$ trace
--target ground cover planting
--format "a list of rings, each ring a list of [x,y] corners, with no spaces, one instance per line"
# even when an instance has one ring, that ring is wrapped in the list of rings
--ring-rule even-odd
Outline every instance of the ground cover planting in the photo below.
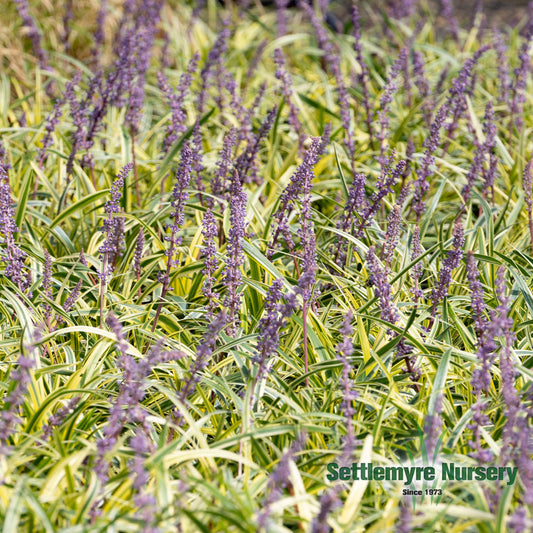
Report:
[[[492,28],[480,10],[469,20],[458,20],[451,2],[442,0],[439,11],[423,2],[287,3],[148,0],[61,2],[18,0],[4,4],[0,40],[0,524],[3,532],[440,532],[517,532],[533,530],[533,291],[533,176],[531,47],[533,35],[533,7],[515,26]]]

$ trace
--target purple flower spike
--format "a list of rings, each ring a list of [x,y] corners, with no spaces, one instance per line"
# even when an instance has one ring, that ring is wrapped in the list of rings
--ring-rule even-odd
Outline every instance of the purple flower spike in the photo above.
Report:
[[[0,258],[5,265],[4,274],[9,279],[18,287],[20,291],[25,292],[31,285],[31,273],[24,265],[26,254],[16,243],[14,234],[18,233],[18,228],[15,222],[13,204],[11,197],[11,191],[9,183],[9,179],[6,166],[0,164],[0,245],[2,245],[0,251]]]
[[[423,296],[423,292],[420,288],[420,280],[422,275],[423,267],[422,263],[420,261],[412,267],[411,275],[413,282],[413,286],[411,289],[415,303],[417,303]],[[417,225],[414,230],[413,235],[411,255],[411,261],[413,261],[419,257],[423,252],[420,239],[420,227]]]
[[[486,320],[483,314],[485,309],[485,305],[483,297],[483,289],[480,281],[476,263],[472,251],[468,251],[466,263],[467,265],[467,277],[471,292],[471,302],[478,339],[481,339],[486,328],[487,324]]]
[[[527,211],[531,242],[533,247],[533,157],[526,165],[524,170],[523,177],[523,186]]]
[[[116,216],[120,211],[120,202],[125,179],[133,167],[133,163],[127,163],[119,173],[113,183],[111,189],[111,199],[106,202],[105,207],[105,213],[107,217],[104,221],[102,230],[105,234],[105,240],[99,251],[102,262],[102,269],[99,274],[103,284],[107,283],[108,276],[112,274],[117,259],[122,253],[124,234],[124,219]]]
[[[387,269],[381,266],[375,254],[375,249],[373,245],[369,250],[366,259],[369,272],[369,283],[375,287],[375,293],[379,300],[382,318],[391,324],[395,324],[399,318],[399,314],[397,309],[392,300],[391,287],[387,279]],[[388,334],[392,334],[392,330],[388,329]]]
[[[23,24],[26,28],[27,34],[32,43],[33,51],[36,57],[38,58],[40,67],[45,70],[49,68],[47,63],[48,57],[42,46],[41,41],[42,37],[41,33],[36,24],[34,19],[30,13],[28,0],[14,0],[18,12],[23,22]]]
[[[15,433],[16,425],[20,423],[20,419],[19,412],[24,402],[24,397],[31,381],[31,376],[30,371],[35,365],[34,361],[28,357],[20,355],[17,361],[17,368],[11,373],[10,377],[11,381],[15,383],[15,387],[8,395],[4,397],[2,408],[0,411],[0,454],[6,454],[8,450],[7,443],[8,439]]]
[[[277,211],[273,216],[277,223],[277,226],[274,232],[270,248],[267,252],[267,257],[271,258],[274,250],[278,245],[279,236],[283,236],[292,254],[295,246],[291,235],[288,220],[291,211],[303,192],[306,181],[310,183],[313,173],[313,168],[318,162],[330,138],[326,136],[322,139],[319,137],[313,138],[311,145],[304,155],[303,161],[296,171],[291,177],[289,183],[282,193]]]
[[[218,231],[215,218],[212,212],[208,209],[205,213],[203,221],[202,233],[204,240],[204,245],[202,248],[202,254],[204,257],[204,268],[202,272],[205,277],[205,280],[202,286],[202,293],[207,297],[209,302],[208,307],[208,317],[212,318],[216,299],[219,295],[213,289],[216,279],[214,275],[218,266],[218,261],[216,257],[217,247],[216,249],[215,240],[218,235]]]
[[[51,257],[47,249],[44,250],[45,261],[43,275],[42,285],[41,285],[43,293],[46,298],[50,300],[52,299],[52,262]],[[50,325],[52,317],[51,307],[49,303],[45,301],[45,317],[48,328],[50,329]]]
[[[144,242],[145,242],[144,233],[142,228],[140,228],[137,238],[136,243],[133,261],[133,267],[136,274],[137,280],[139,280],[141,276],[141,263],[143,254]]]
[[[198,67],[199,55],[195,54],[190,61],[186,72],[181,75],[179,84],[176,92],[173,91],[163,73],[158,72],[158,79],[161,89],[164,93],[169,103],[171,110],[171,123],[167,127],[166,136],[163,143],[163,150],[165,154],[174,143],[187,129],[187,116],[184,108],[184,104],[192,82],[192,78]]]
[[[424,424],[424,440],[426,455],[427,459],[432,462],[435,458],[435,452],[437,451],[437,447],[440,434],[442,430],[442,420],[441,416],[442,408],[442,401],[443,399],[440,393],[435,400],[434,409],[432,413],[427,413]]]
[[[451,275],[453,270],[458,267],[463,256],[463,249],[465,242],[463,226],[458,220],[455,224],[453,232],[453,249],[448,252],[441,269],[439,273],[439,281],[437,287],[434,288],[431,295],[432,305],[432,317],[435,317],[437,304],[441,301],[448,295],[448,292],[452,279]]]
[[[352,7],[352,14],[353,30],[355,41],[354,46],[357,61],[361,70],[358,81],[361,85],[363,95],[363,99],[362,103],[365,110],[365,120],[370,140],[370,146],[374,144],[374,136],[372,122],[374,115],[372,111],[372,107],[369,90],[368,86],[370,82],[370,75],[369,70],[363,58],[361,33],[360,18],[358,8],[355,2]]]
[[[296,454],[305,448],[306,433],[302,433],[298,437],[292,444],[288,450],[284,452],[278,463],[270,475],[268,479],[267,489],[268,493],[261,506],[261,510],[258,514],[257,521],[258,530],[262,532],[268,530],[272,512],[271,506],[282,497],[283,491],[289,483],[290,471],[290,462],[294,460]]]
[[[355,413],[355,409],[353,406],[353,402],[358,396],[353,383],[350,377],[350,373],[352,366],[348,359],[353,353],[354,349],[352,340],[353,330],[351,323],[353,319],[353,312],[349,310],[341,327],[340,332],[343,340],[337,345],[336,350],[338,354],[338,358],[342,363],[342,376],[343,398],[341,404],[341,409],[347,421],[347,433],[344,440],[343,453],[344,458],[347,463],[354,450],[355,444],[355,435],[352,418]]]
[[[299,117],[298,111],[293,101],[292,79],[285,67],[285,61],[282,49],[276,48],[274,56],[276,67],[275,75],[280,82],[280,91],[284,98],[289,108],[289,123],[298,135],[298,140],[300,149],[302,148],[303,144],[302,126]]]
[[[189,196],[186,190],[189,186],[193,169],[194,159],[192,150],[187,144],[182,148],[181,159],[176,176],[175,184],[172,192],[171,205],[173,209],[170,216],[172,223],[166,227],[171,229],[171,235],[164,238],[169,242],[169,248],[165,252],[167,258],[167,266],[165,271],[160,277],[160,281],[163,285],[160,299],[152,326],[152,331],[155,331],[164,300],[170,286],[170,274],[172,267],[177,266],[177,260],[175,256],[181,243],[182,239],[180,232],[185,220],[184,210],[185,204]]]
[[[230,223],[231,225],[228,236],[226,266],[224,270],[223,283],[227,290],[224,302],[228,315],[228,334],[233,337],[236,335],[240,320],[239,315],[241,303],[241,297],[238,291],[241,285],[241,281],[242,277],[241,268],[244,262],[243,242],[245,237],[247,196],[243,188],[237,171],[233,171],[232,182],[230,193]]]

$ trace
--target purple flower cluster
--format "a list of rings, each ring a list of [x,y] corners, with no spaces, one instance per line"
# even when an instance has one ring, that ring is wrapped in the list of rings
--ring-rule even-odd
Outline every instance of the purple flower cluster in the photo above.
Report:
[[[267,372],[267,366],[271,359],[276,355],[280,340],[280,332],[287,320],[294,310],[296,305],[294,298],[288,296],[285,303],[280,303],[283,296],[281,291],[283,284],[281,279],[275,279],[272,284],[265,299],[265,315],[259,322],[258,327],[259,337],[256,352],[251,362],[258,367],[257,368],[252,387],[252,392],[250,403],[253,406],[255,399],[255,390],[256,386],[265,376]]]
[[[350,309],[346,315],[340,331],[343,340],[337,345],[336,349],[338,357],[342,364],[342,391],[343,395],[341,405],[341,409],[347,421],[347,432],[343,448],[343,456],[346,462],[348,463],[355,446],[355,435],[352,418],[355,413],[353,402],[358,396],[357,392],[354,387],[354,384],[350,377],[352,367],[348,359],[352,355],[354,350],[352,341],[353,329],[351,323],[353,319],[353,313]]]
[[[5,455],[8,451],[7,442],[14,433],[16,425],[20,423],[19,412],[24,402],[24,397],[31,381],[31,376],[30,371],[35,365],[34,360],[21,354],[17,361],[17,368],[11,373],[10,378],[14,385],[11,391],[4,397],[2,409],[0,411],[0,454]]]
[[[133,262],[133,267],[138,281],[141,276],[141,263],[143,255],[143,250],[145,241],[143,229],[140,227],[136,242],[134,255]]]
[[[297,453],[304,449],[306,438],[306,433],[301,433],[293,443],[289,449],[284,452],[278,463],[268,478],[267,489],[268,493],[262,504],[262,508],[257,517],[257,521],[258,531],[268,531],[272,513],[272,505],[281,498],[283,494],[283,490],[290,484],[290,464],[294,459]]]
[[[199,54],[195,54],[189,62],[186,72],[181,75],[179,83],[176,92],[171,88],[166,78],[162,72],[158,72],[158,78],[159,84],[169,103],[171,111],[171,122],[167,127],[166,136],[163,143],[163,150],[165,154],[180,135],[184,133],[187,127],[186,123],[187,115],[184,108],[184,103],[190,88],[192,82],[192,78],[198,67]]]
[[[391,324],[395,324],[399,318],[399,314],[397,309],[392,300],[392,294],[391,287],[387,279],[388,269],[381,265],[375,254],[375,247],[371,246],[368,251],[366,258],[369,275],[369,282],[375,289],[375,294],[379,299],[382,318]],[[392,330],[388,329],[388,334],[392,334]]]
[[[256,183],[260,183],[257,157],[262,142],[272,127],[277,113],[277,107],[273,107],[268,113],[260,128],[256,134],[249,136],[246,146],[235,162],[235,168],[239,175],[241,182],[248,183],[252,181]]]
[[[97,442],[97,455],[95,467],[95,471],[103,489],[109,479],[107,455],[113,450],[127,423],[135,424],[136,428],[135,434],[130,440],[130,447],[135,451],[131,467],[135,477],[133,484],[138,498],[138,506],[142,501],[148,508],[151,500],[143,491],[149,479],[149,474],[146,468],[145,456],[149,453],[154,451],[154,446],[151,436],[151,429],[146,411],[141,404],[145,394],[145,382],[153,367],[161,363],[180,358],[185,354],[175,351],[162,352],[162,342],[154,345],[144,359],[136,359],[128,353],[128,344],[125,338],[122,326],[113,314],[109,314],[106,321],[116,337],[116,346],[120,354],[117,360],[117,366],[122,372],[122,380],[120,384],[118,396],[111,401],[110,416],[102,431],[103,435]],[[93,506],[93,513],[96,513],[97,500]],[[151,509],[152,515],[155,509]]]
[[[436,397],[432,412],[426,415],[424,423],[424,441],[426,457],[429,461],[433,462],[436,457],[436,452],[438,452],[438,442],[442,428],[442,420],[441,416],[442,408],[442,401],[443,399],[441,393]]]
[[[38,58],[40,67],[45,70],[49,69],[47,62],[48,62],[48,58],[47,54],[43,48],[41,43],[42,35],[36,24],[34,19],[30,13],[28,0],[14,0],[18,13],[22,20],[32,44],[33,51],[36,57]]]
[[[213,195],[221,200],[223,198],[228,200],[228,195],[226,189],[233,168],[232,155],[232,150],[235,145],[236,139],[236,133],[235,128],[232,127],[224,136],[222,151],[220,151],[219,158],[216,164],[217,169],[213,178],[211,181],[211,191]],[[214,208],[214,200],[210,197],[208,200],[208,204],[210,208]]]
[[[41,285],[43,294],[48,300],[52,300],[52,263],[51,256],[46,248],[44,251],[45,262],[43,272],[43,279]],[[50,330],[52,316],[50,304],[46,301],[44,306],[44,310],[45,318],[47,325],[48,329]]]
[[[423,296],[423,292],[420,287],[420,282],[423,269],[423,265],[421,260],[412,267],[411,273],[411,277],[413,281],[413,287],[410,289],[416,304]],[[416,225],[413,233],[411,255],[411,261],[416,260],[423,253],[420,237],[420,227]]]
[[[397,79],[400,73],[408,63],[408,59],[409,47],[403,47],[400,52],[399,55],[393,64],[387,77],[384,89],[380,99],[380,110],[377,117],[379,122],[380,128],[378,135],[380,146],[380,154],[379,161],[384,164],[386,151],[385,140],[387,136],[389,124],[389,120],[387,114],[389,104],[393,101],[394,95],[398,88],[398,84]]]
[[[527,163],[524,168],[522,184],[523,184],[524,193],[527,210],[530,235],[532,245],[533,247],[533,157]]]
[[[451,275],[453,270],[458,267],[463,256],[463,249],[465,242],[463,225],[458,221],[454,224],[452,249],[448,253],[439,272],[439,280],[437,285],[433,290],[431,294],[432,308],[431,315],[435,317],[437,305],[441,301],[447,296],[452,279]]]
[[[363,58],[360,19],[359,11],[356,2],[352,6],[352,12],[353,34],[355,39],[354,43],[354,47],[356,54],[356,58],[360,68],[361,72],[356,81],[361,87],[363,96],[362,103],[365,110],[365,119],[370,140],[370,145],[374,145],[373,140],[374,139],[372,123],[374,115],[372,109],[370,95],[368,86],[370,82],[370,77],[369,70]]]
[[[225,312],[222,312],[211,319],[201,340],[196,349],[196,357],[190,369],[190,375],[184,382],[181,387],[178,394],[178,400],[184,404],[201,379],[201,372],[206,369],[215,349],[219,335],[228,322],[228,317]],[[181,425],[184,420],[181,414],[175,411],[175,422]]]
[[[293,101],[292,79],[285,67],[285,62],[283,53],[281,49],[277,48],[274,53],[274,58],[276,66],[275,76],[280,82],[280,91],[284,98],[289,108],[289,123],[297,134],[298,136],[300,150],[302,148],[303,144],[302,126],[298,115],[298,111]]]
[[[213,289],[216,279],[214,275],[218,266],[218,261],[216,257],[217,248],[215,242],[215,240],[218,235],[218,231],[215,218],[211,210],[207,209],[203,218],[202,233],[204,240],[204,245],[202,248],[202,254],[204,257],[204,269],[201,271],[205,278],[202,288],[203,295],[207,297],[209,302],[208,307],[208,317],[212,318],[215,305],[215,301],[218,295]]]
[[[19,231],[15,222],[13,204],[11,197],[11,192],[6,165],[0,164],[0,243],[2,247],[0,250],[0,259],[5,264],[4,275],[14,283],[22,293],[28,290],[31,285],[31,272],[23,265],[27,254],[16,244],[15,235]]]
[[[111,188],[111,199],[106,202],[105,207],[105,213],[107,216],[103,224],[102,230],[105,235],[105,240],[99,250],[102,268],[99,274],[102,282],[105,285],[109,276],[112,274],[118,257],[122,254],[124,243],[124,219],[116,215],[121,211],[120,202],[124,185],[124,181],[133,167],[132,163],[128,163],[121,170],[114,181]]]
[[[498,158],[495,152],[497,129],[494,119],[494,110],[491,101],[487,103],[483,125],[483,130],[485,137],[484,149],[489,158],[488,168],[483,170],[483,188],[484,194],[488,194],[489,190],[493,200],[494,198],[494,185],[497,175],[497,168]]]
[[[238,292],[241,285],[241,281],[242,277],[241,268],[244,262],[243,241],[244,241],[246,226],[246,217],[247,195],[242,185],[238,172],[234,171],[231,178],[230,199],[230,227],[228,235],[227,250],[227,258],[226,265],[223,272],[223,283],[227,290],[224,300],[224,306],[226,307],[228,315],[228,335],[235,336],[240,323],[239,315],[241,303],[241,298]]]
[[[49,439],[52,435],[54,428],[61,426],[66,419],[73,413],[79,403],[81,398],[77,396],[68,400],[65,405],[54,414],[49,417],[48,423],[44,425],[42,429],[43,439],[45,440]]]
[[[170,286],[170,274],[172,267],[177,266],[177,261],[175,257],[178,248],[181,243],[182,238],[179,232],[185,221],[184,208],[189,196],[186,190],[189,187],[193,165],[193,152],[189,146],[185,145],[182,150],[180,163],[177,171],[171,199],[171,205],[173,209],[170,216],[172,223],[166,227],[171,229],[171,236],[165,236],[165,240],[169,242],[169,248],[165,252],[167,258],[167,266],[165,271],[158,279],[163,285],[160,299],[152,327],[152,331],[155,331],[164,300]]]
[[[228,49],[228,44],[231,34],[229,27],[229,21],[224,21],[222,29],[218,35],[209,53],[205,64],[200,73],[200,78],[202,82],[198,97],[196,108],[200,116],[204,113],[206,101],[208,96],[208,89],[216,80],[218,87],[218,104],[222,104],[223,80],[224,74],[226,70],[224,66],[224,57]]]
[[[319,137],[313,138],[310,146],[304,155],[303,161],[291,177],[290,182],[284,190],[280,198],[278,209],[273,216],[277,223],[269,249],[267,252],[267,257],[271,258],[275,249],[278,244],[278,238],[282,235],[287,244],[291,253],[293,253],[295,247],[288,222],[289,216],[296,203],[301,196],[306,182],[310,183],[312,179],[314,166],[317,164],[329,140],[329,136],[325,135],[323,139]]]

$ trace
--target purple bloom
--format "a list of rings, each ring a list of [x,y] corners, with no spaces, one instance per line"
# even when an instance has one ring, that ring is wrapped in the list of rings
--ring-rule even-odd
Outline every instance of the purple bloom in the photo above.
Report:
[[[136,242],[136,243],[133,261],[133,267],[136,274],[137,280],[139,280],[141,276],[141,263],[143,254],[144,242],[145,242],[143,229],[140,227]]]
[[[463,249],[465,242],[463,225],[458,221],[454,224],[452,249],[448,252],[441,269],[439,273],[439,281],[437,287],[434,288],[431,295],[432,305],[432,317],[435,316],[437,304],[445,298],[448,294],[449,287],[451,283],[452,279],[451,275],[453,270],[458,267],[463,256]]]
[[[509,74],[509,65],[507,55],[507,47],[503,36],[501,32],[495,31],[494,39],[495,43],[494,47],[497,55],[498,77],[500,84],[500,101],[510,107],[510,98],[509,94],[511,89],[511,82]]]
[[[421,260],[412,267],[411,275],[413,282],[413,286],[411,289],[415,303],[418,303],[419,299],[423,297],[423,292],[420,288],[420,281],[422,274],[423,266]],[[419,257],[423,253],[420,240],[420,227],[416,224],[413,234],[411,257],[411,261],[413,261]]]
[[[0,454],[6,454],[8,449],[7,444],[8,439],[14,434],[16,425],[20,423],[19,412],[24,402],[24,397],[31,381],[31,376],[30,371],[35,365],[34,361],[30,358],[23,355],[20,355],[17,361],[17,368],[11,373],[10,378],[15,384],[14,388],[4,397],[2,409],[0,411]]]
[[[73,0],[66,0],[65,10],[63,18],[63,34],[62,38],[65,49],[68,53],[69,48],[70,50],[69,39],[71,26],[71,22],[74,16],[73,9]]]
[[[389,122],[387,115],[388,108],[398,88],[397,79],[401,71],[407,64],[409,47],[406,46],[402,48],[397,58],[392,66],[389,74],[387,77],[384,89],[380,99],[380,110],[377,115],[380,126],[380,130],[378,134],[378,138],[380,143],[380,155],[379,159],[382,165],[385,159],[385,140],[387,137]]]
[[[226,191],[227,184],[233,168],[232,155],[232,150],[236,141],[236,133],[233,127],[224,135],[223,147],[219,155],[219,158],[216,164],[217,168],[216,172],[211,182],[211,191],[213,195],[221,199],[223,198],[228,199]],[[212,209],[214,205],[214,200],[210,197],[208,200],[208,204]]]
[[[51,257],[47,249],[45,249],[44,252],[45,261],[43,273],[43,278],[41,286],[42,288],[43,294],[48,300],[52,300],[52,262]],[[46,301],[44,306],[45,310],[45,318],[49,330],[52,316],[50,304]]]
[[[412,529],[411,523],[412,521],[412,508],[409,499],[405,498],[400,500],[399,508],[400,512],[397,524],[395,528],[396,533],[411,533]]]
[[[48,423],[43,426],[42,431],[44,440],[48,439],[52,436],[53,428],[61,426],[68,416],[72,414],[80,401],[80,396],[72,398],[60,409],[54,414],[49,417]]]
[[[63,106],[65,102],[65,98],[59,98],[54,105],[52,110],[48,115],[45,122],[45,135],[42,141],[42,146],[38,149],[39,165],[42,169],[42,167],[47,151],[53,143],[52,135],[59,122],[63,112]],[[65,93],[73,92],[73,84],[74,80],[66,84]]]
[[[473,252],[468,250],[466,263],[467,267],[467,277],[471,292],[471,303],[477,335],[480,341],[487,325],[486,319],[482,316],[485,309],[485,305],[483,297],[483,289],[480,282],[477,268]]]
[[[388,160],[382,160],[382,172],[377,184],[377,191],[372,195],[371,200],[361,214],[361,219],[358,225],[355,235],[359,238],[363,235],[365,228],[369,226],[378,210],[382,205],[382,201],[388,194],[392,192],[392,188],[401,178],[404,173],[406,166],[406,162],[400,159],[393,171],[391,165],[392,157]]]
[[[530,63],[531,60],[529,52],[529,48],[533,38],[533,29],[529,29],[526,39],[522,46],[520,54],[520,66],[514,70],[515,80],[511,87],[511,93],[510,110],[511,114],[510,127],[510,134],[515,125],[519,130],[523,125],[522,113],[523,105],[526,100],[527,77],[531,70]]]
[[[431,112],[434,105],[431,96],[431,89],[426,76],[424,55],[415,49],[413,52],[413,64],[414,84],[418,89],[420,97],[423,100],[422,105],[427,122],[430,123]]]
[[[259,321],[258,328],[259,336],[257,346],[257,350],[252,360],[253,364],[257,366],[257,371],[253,381],[250,405],[253,406],[255,399],[255,390],[257,383],[263,379],[267,373],[267,366],[270,361],[276,354],[279,346],[280,338],[280,331],[284,326],[288,317],[293,313],[295,305],[295,301],[289,297],[285,303],[280,302],[283,296],[281,291],[283,284],[280,279],[275,279],[270,287],[265,300],[265,316]]]
[[[483,125],[483,130],[485,137],[484,149],[489,157],[489,164],[488,169],[483,169],[483,176],[484,180],[483,187],[484,193],[485,195],[489,190],[493,199],[494,197],[494,183],[497,176],[497,168],[498,158],[495,152],[497,129],[494,119],[494,112],[492,102],[488,101],[486,107]]]
[[[483,142],[483,144],[479,144],[476,148],[474,158],[466,177],[467,183],[463,186],[462,191],[463,199],[465,206],[470,198],[471,193],[475,183],[475,180],[483,174],[483,163],[485,159],[486,146]]]
[[[393,207],[387,219],[387,227],[381,255],[381,258],[384,263],[386,268],[389,268],[393,257],[394,252],[397,246],[401,228],[401,212],[405,197],[408,190],[408,185],[402,189],[402,190],[397,201]]]
[[[190,369],[190,375],[183,383],[179,391],[178,396],[181,403],[185,403],[192,392],[201,379],[201,372],[207,368],[210,359],[216,347],[217,340],[220,333],[228,323],[228,318],[225,312],[221,312],[220,314],[212,318],[209,322],[206,331],[196,349],[196,357]],[[174,415],[177,424],[182,425],[184,421],[183,416],[175,410]]]
[[[96,29],[94,33],[94,43],[91,53],[92,51],[93,60],[96,65],[98,65],[101,56],[103,52],[103,48],[105,40],[105,26],[107,15],[107,0],[101,0],[100,5],[97,16],[96,24]]]
[[[208,317],[212,318],[215,302],[218,295],[213,289],[216,279],[214,275],[218,265],[218,261],[216,257],[217,249],[215,243],[215,239],[218,235],[215,217],[209,208],[204,214],[202,232],[204,240],[204,245],[202,248],[202,254],[204,257],[204,268],[202,272],[205,278],[202,288],[203,295],[207,297],[209,302],[208,307]]]
[[[399,317],[398,311],[392,300],[391,287],[387,279],[387,268],[381,266],[375,254],[375,249],[372,245],[368,251],[366,258],[367,265],[369,273],[369,282],[375,289],[375,294],[379,299],[382,318],[389,323],[394,324],[398,321]],[[388,329],[388,333],[391,334],[392,330]]]
[[[158,77],[159,84],[169,103],[171,110],[171,124],[167,125],[167,130],[163,145],[163,150],[166,154],[169,149],[174,143],[187,129],[187,115],[184,107],[184,103],[190,88],[192,81],[192,75],[197,71],[199,55],[196,53],[189,62],[186,72],[182,74],[176,92],[173,91],[163,73],[159,72]]]
[[[533,166],[533,158],[531,158],[526,165],[523,174],[523,186],[528,216],[528,220],[530,233],[531,242],[533,245],[533,174],[532,170]]]
[[[117,258],[121,255],[124,242],[124,218],[115,216],[121,211],[120,202],[124,185],[124,181],[132,168],[132,163],[127,163],[119,173],[113,183],[111,189],[111,199],[106,202],[105,207],[105,213],[107,217],[104,221],[102,230],[105,234],[105,240],[99,250],[102,263],[102,268],[99,274],[103,284],[106,285],[108,276],[113,272]]]
[[[303,141],[302,126],[299,117],[298,110],[295,105],[292,98],[293,93],[292,84],[292,79],[285,67],[285,62],[283,53],[281,49],[277,48],[274,53],[274,58],[276,66],[275,76],[280,82],[280,91],[284,98],[289,108],[289,123],[298,135],[299,148],[301,149],[303,145]]]
[[[239,175],[241,182],[248,182],[253,181],[257,183],[259,182],[258,176],[257,157],[261,143],[264,139],[272,127],[277,113],[277,107],[274,107],[267,115],[256,135],[250,137],[244,150],[235,163],[235,168]]]
[[[184,210],[185,204],[188,199],[188,194],[185,190],[189,187],[194,160],[192,151],[188,145],[185,145],[182,150],[181,157],[172,194],[171,205],[173,209],[169,218],[174,222],[166,227],[171,229],[171,235],[164,238],[170,243],[168,250],[164,253],[167,257],[167,267],[164,273],[160,276],[160,280],[163,285],[159,302],[152,327],[152,331],[155,331],[164,300],[170,285],[170,272],[173,266],[177,266],[177,261],[175,257],[178,247],[181,243],[182,238],[179,232],[185,221]]]
[[[431,167],[436,162],[433,154],[439,146],[441,129],[445,122],[448,111],[448,107],[445,102],[439,109],[430,127],[430,133],[424,144],[425,150],[421,168],[417,170],[417,178],[415,182],[415,189],[413,199],[413,210],[415,213],[418,221],[426,209],[425,205],[424,198],[429,188],[429,183],[427,179],[432,173]]]
[[[0,165],[0,243],[2,247],[0,250],[0,258],[5,265],[4,274],[10,280],[23,292],[27,290],[31,285],[31,273],[24,265],[26,254],[16,243],[14,234],[18,233],[18,228],[15,222],[13,204],[6,165]]]
[[[207,60],[200,73],[200,78],[202,82],[198,95],[196,108],[200,116],[205,110],[205,105],[208,94],[207,90],[213,84],[213,78],[217,78],[219,93],[219,99],[218,104],[222,103],[220,99],[222,92],[222,75],[225,70],[223,63],[223,59],[228,49],[228,42],[231,35],[229,27],[229,21],[223,21],[223,28],[217,37],[208,55]]]
[[[312,139],[311,145],[304,155],[303,161],[291,177],[290,182],[284,190],[281,196],[277,211],[273,216],[277,223],[277,226],[274,232],[270,248],[267,252],[268,258],[272,257],[273,251],[277,245],[281,234],[284,238],[292,254],[295,246],[291,235],[288,223],[289,214],[302,194],[306,181],[310,183],[313,173],[313,168],[318,162],[329,140],[329,135],[324,138],[316,137]]]
[[[18,13],[22,20],[32,44],[34,54],[38,58],[40,67],[45,70],[50,70],[47,64],[48,58],[46,53],[42,47],[41,41],[42,37],[41,33],[36,24],[34,19],[30,13],[28,0],[14,0]]]
[[[327,521],[328,518],[334,509],[342,505],[339,495],[340,489],[340,485],[338,485],[328,488],[321,496],[319,501],[320,505],[319,512],[313,520],[311,530],[312,533],[330,533],[331,529]]]
[[[440,434],[442,430],[442,420],[441,416],[442,408],[442,396],[440,393],[435,400],[434,408],[432,412],[427,414],[424,423],[424,441],[426,457],[429,461],[433,462],[436,456],[438,442]]]
[[[454,40],[458,42],[459,34],[459,28],[457,19],[454,14],[454,10],[452,0],[440,0],[441,6],[441,14],[448,24],[448,27],[451,33]]]
[[[145,468],[144,454],[154,451],[154,445],[150,436],[150,425],[148,421],[146,411],[142,408],[141,403],[145,395],[146,379],[155,365],[175,359],[181,358],[184,354],[177,351],[162,352],[162,342],[154,344],[145,358],[137,360],[128,353],[128,345],[121,325],[114,315],[109,314],[106,321],[116,337],[116,346],[120,354],[117,360],[117,366],[122,372],[122,380],[120,384],[118,396],[112,400],[109,417],[102,431],[103,435],[97,442],[97,455],[95,467],[95,471],[103,489],[109,478],[107,456],[114,448],[126,424],[135,424],[137,430],[135,435],[129,442],[135,453],[133,469],[136,476],[134,487],[137,494],[143,494],[142,488],[148,481],[148,474]],[[93,505],[93,514],[100,500],[96,500]]]
[[[342,363],[342,395],[341,409],[347,421],[347,434],[344,440],[343,453],[344,459],[348,462],[353,452],[355,445],[355,436],[352,417],[356,413],[352,403],[358,396],[353,382],[350,378],[350,373],[352,366],[348,359],[353,353],[354,349],[352,340],[353,330],[351,323],[353,319],[353,313],[350,309],[346,315],[340,331],[343,340],[337,345],[336,350],[338,354],[338,358]]]
[[[354,174],[353,181],[348,190],[348,197],[340,219],[336,224],[337,228],[346,233],[353,234],[354,225],[363,212],[369,208],[369,202],[365,188],[367,178],[365,174]],[[334,260],[342,269],[347,263],[347,253],[348,241],[343,237],[339,236],[335,251]]]
[[[276,7],[277,21],[277,33],[278,37],[281,37],[287,33],[286,20],[286,10],[289,0],[275,0]]]
[[[271,506],[282,497],[283,491],[287,486],[289,482],[290,472],[290,462],[294,460],[296,454],[302,450],[305,446],[306,434],[302,432],[292,444],[290,448],[284,452],[276,466],[271,473],[268,479],[267,488],[268,493],[261,506],[262,508],[257,517],[257,524],[260,531],[264,530],[268,530],[268,526],[272,511]]]
[[[370,140],[370,145],[373,145],[373,132],[372,121],[374,116],[371,110],[372,108],[368,86],[370,82],[370,77],[369,70],[363,58],[360,19],[358,8],[355,2],[352,7],[352,15],[353,29],[355,41],[354,46],[357,61],[361,70],[358,81],[361,85],[363,97],[362,103],[365,110],[365,119]]]
[[[82,284],[82,280],[80,280],[65,300],[62,307],[65,313],[69,313],[80,296]],[[60,321],[58,318],[58,322]]]
[[[230,191],[230,223],[231,225],[228,236],[226,265],[223,274],[223,283],[227,290],[224,300],[224,304],[228,313],[228,334],[234,337],[240,322],[239,316],[240,308],[240,295],[238,292],[242,280],[241,267],[244,262],[243,242],[245,237],[247,196],[243,188],[237,171],[234,171],[232,178],[232,183]]]

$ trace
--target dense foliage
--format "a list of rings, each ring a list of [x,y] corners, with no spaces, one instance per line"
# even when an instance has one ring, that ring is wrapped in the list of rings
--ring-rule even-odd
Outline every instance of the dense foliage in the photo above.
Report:
[[[533,236],[531,55],[533,17],[506,31],[489,29],[481,12],[468,24],[458,25],[450,1],[442,1],[443,18],[412,2],[392,2],[378,11],[370,0],[349,9],[321,2],[290,7],[282,0],[273,6],[144,0],[57,3],[16,0],[6,4],[0,36],[2,55],[0,82],[0,513],[4,532],[385,531],[531,531],[533,527],[532,248]],[[517,466],[517,481],[451,481],[434,485],[444,491],[437,499],[404,497],[399,481],[328,481],[327,463],[419,464],[435,458],[465,466]]]

